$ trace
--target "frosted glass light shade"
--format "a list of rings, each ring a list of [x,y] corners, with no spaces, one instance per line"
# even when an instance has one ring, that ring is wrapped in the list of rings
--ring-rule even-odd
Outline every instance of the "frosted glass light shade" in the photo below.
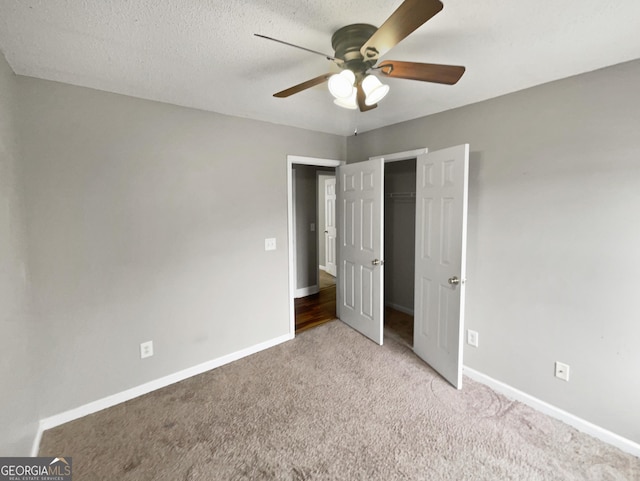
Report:
[[[354,87],[352,87],[352,93],[346,98],[336,98],[334,101],[335,104],[341,107],[348,109],[357,109],[358,107],[356,97],[357,93],[357,89]]]
[[[338,74],[334,74],[329,78],[328,87],[332,95],[337,99],[347,99],[352,93],[353,85],[355,81],[355,74],[351,71],[346,69]]]
[[[377,103],[385,97],[389,91],[390,87],[386,84],[382,84],[378,78],[373,75],[367,75],[362,82],[362,88],[366,95],[365,99],[365,103],[368,107]]]

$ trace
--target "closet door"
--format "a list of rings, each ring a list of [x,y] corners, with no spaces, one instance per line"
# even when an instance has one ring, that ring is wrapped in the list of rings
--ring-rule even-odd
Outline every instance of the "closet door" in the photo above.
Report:
[[[464,320],[464,298],[465,284],[468,164],[469,145],[464,145],[420,155],[417,160],[416,201],[414,352],[459,390],[462,386],[462,363]]]
[[[379,344],[383,344],[383,263],[382,259],[383,247],[383,158],[341,166],[337,170],[338,256],[339,267],[337,305],[338,315],[341,320]]]

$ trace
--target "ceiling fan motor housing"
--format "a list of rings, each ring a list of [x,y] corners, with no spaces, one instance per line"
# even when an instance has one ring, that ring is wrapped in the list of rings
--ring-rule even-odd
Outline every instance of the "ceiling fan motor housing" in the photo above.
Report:
[[[365,60],[360,52],[361,48],[377,30],[377,27],[367,24],[353,24],[341,28],[334,33],[331,40],[336,58],[342,59],[345,63],[340,67],[353,71],[357,77],[361,77],[369,69],[376,63],[376,59],[370,60]]]

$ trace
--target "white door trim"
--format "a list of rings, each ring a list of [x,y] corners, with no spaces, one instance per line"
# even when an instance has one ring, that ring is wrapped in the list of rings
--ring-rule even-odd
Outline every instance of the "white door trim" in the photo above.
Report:
[[[418,149],[400,152],[382,155],[377,156],[369,157],[369,160],[379,159],[383,159],[384,163],[391,162],[407,160],[415,158],[419,155],[424,154],[428,152],[427,147]]]
[[[346,163],[345,161],[292,155],[287,155],[287,184],[288,232],[287,236],[289,276],[289,320],[290,322],[289,333],[292,339],[295,335],[295,317],[294,298],[296,290],[296,280],[294,247],[294,228],[293,205],[293,182],[292,169],[294,164],[303,165],[308,165],[322,167],[337,167]]]

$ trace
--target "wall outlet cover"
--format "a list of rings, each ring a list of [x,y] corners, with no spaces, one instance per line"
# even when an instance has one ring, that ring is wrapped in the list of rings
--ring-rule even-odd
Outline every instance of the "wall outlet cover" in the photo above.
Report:
[[[477,347],[478,347],[479,341],[479,335],[477,331],[475,331],[468,329],[467,332],[467,343],[472,346]]]
[[[555,377],[564,380],[568,382],[569,380],[570,365],[560,362],[555,361]]]
[[[140,344],[140,358],[142,359],[153,356],[153,341],[148,341]]]

